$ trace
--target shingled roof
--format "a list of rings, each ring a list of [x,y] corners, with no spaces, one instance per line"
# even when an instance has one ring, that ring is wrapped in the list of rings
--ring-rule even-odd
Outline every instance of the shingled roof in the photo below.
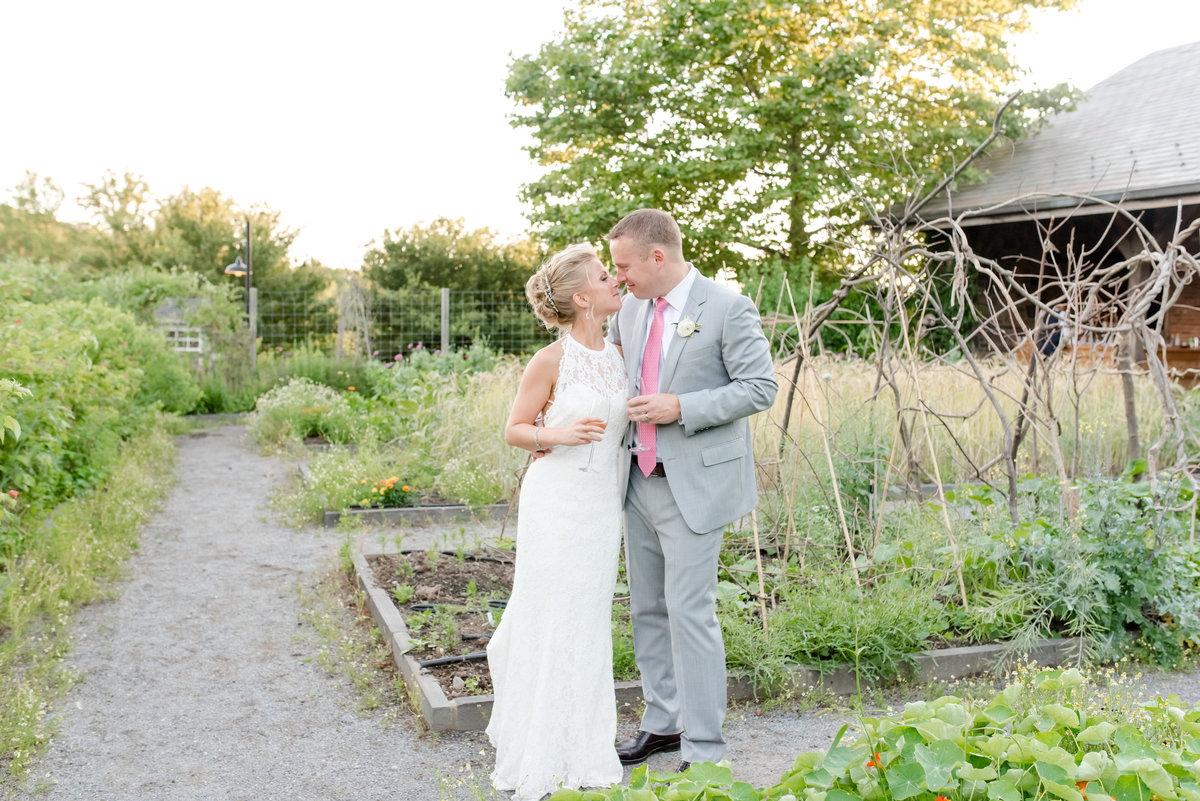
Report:
[[[1109,201],[1125,200],[1129,208],[1149,208],[1200,201],[1200,42],[1159,51],[1141,59],[1091,88],[1075,109],[1055,115],[1048,126],[1026,140],[995,145],[980,165],[987,175],[985,181],[934,199],[920,214],[926,219],[971,210],[987,209],[986,213],[964,222],[976,224],[1013,219],[1033,210],[1036,216],[1049,216],[1080,203],[1076,195],[1086,195]],[[1041,197],[1016,200],[1033,193]],[[1083,207],[1072,214],[1088,213]]]

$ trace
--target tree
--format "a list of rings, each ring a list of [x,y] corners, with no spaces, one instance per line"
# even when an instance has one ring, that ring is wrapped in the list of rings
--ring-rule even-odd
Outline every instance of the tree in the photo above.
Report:
[[[425,226],[415,225],[410,228],[385,231],[380,244],[369,249],[364,258],[364,273],[371,282],[384,289],[422,289],[440,287],[475,291],[520,290],[539,259],[538,249],[530,242],[498,243],[494,232],[487,228],[467,231],[463,219],[439,218]]]
[[[97,184],[83,184],[87,191],[79,200],[80,205],[89,211],[103,237],[101,249],[90,257],[91,266],[103,271],[126,265],[148,263],[152,241],[152,232],[149,225],[148,214],[151,197],[148,183],[140,176],[127,172],[119,177],[109,169]]]
[[[12,205],[0,204],[0,256],[26,257],[34,260],[61,263],[87,260],[87,254],[97,254],[102,244],[100,237],[85,226],[73,225],[59,221],[56,216],[64,198],[63,190],[52,179],[40,177],[28,170],[25,177],[12,191]]]
[[[600,237],[624,212],[645,205],[672,210],[684,229],[689,254],[710,273],[725,264],[744,278],[768,267],[802,278],[812,265],[835,265],[838,256],[823,251],[821,231],[828,223],[856,222],[863,216],[862,202],[893,202],[916,188],[896,167],[908,162],[919,175],[936,177],[986,136],[1002,90],[1019,74],[1008,53],[1006,37],[1027,27],[1031,8],[1070,6],[1075,0],[814,0],[799,3],[768,0],[584,0],[567,17],[562,37],[512,64],[506,92],[520,107],[513,124],[531,129],[535,141],[528,150],[547,172],[524,189],[535,225],[551,245]],[[1009,115],[1014,136],[1036,111],[1063,103],[1063,90],[1025,100],[1026,114]]]

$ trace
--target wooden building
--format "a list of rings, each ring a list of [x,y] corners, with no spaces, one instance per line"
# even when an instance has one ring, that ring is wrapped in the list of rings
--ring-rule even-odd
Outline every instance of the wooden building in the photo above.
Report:
[[[955,189],[935,199],[920,214],[924,220],[957,219],[975,252],[1019,273],[1023,282],[1053,306],[1056,296],[1070,303],[1074,276],[1064,266],[1084,264],[1094,270],[1141,254],[1144,245],[1129,232],[1133,223],[1113,209],[1114,203],[1137,218],[1162,248],[1200,215],[1200,45],[1199,41],[1148,55],[1091,88],[1073,110],[1056,115],[1036,134],[1016,142],[997,142],[979,165],[985,173],[984,182]],[[1167,312],[1163,329],[1168,365],[1178,371],[1200,368],[1200,281],[1192,280]],[[1022,320],[1000,336],[1030,329],[1032,308],[1011,310]],[[1193,235],[1184,245],[1190,253],[1200,253],[1200,240]],[[1076,310],[1078,314],[1104,315],[1104,309]]]

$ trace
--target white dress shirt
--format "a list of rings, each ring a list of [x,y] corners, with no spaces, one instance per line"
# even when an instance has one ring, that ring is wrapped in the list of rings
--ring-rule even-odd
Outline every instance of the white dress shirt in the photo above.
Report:
[[[669,348],[674,340],[675,329],[683,315],[685,305],[691,289],[699,273],[693,265],[688,263],[689,270],[681,281],[664,296],[668,306],[663,310],[664,322],[660,354],[660,372]],[[643,336],[642,355],[648,342],[654,314],[652,305],[651,311],[648,316],[646,330]],[[639,358],[638,376],[640,377],[642,364]]]

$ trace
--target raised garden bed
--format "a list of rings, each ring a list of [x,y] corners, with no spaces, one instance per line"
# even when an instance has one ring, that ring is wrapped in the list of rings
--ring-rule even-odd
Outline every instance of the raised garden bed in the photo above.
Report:
[[[470,506],[455,504],[432,504],[398,508],[350,508],[339,511],[325,511],[324,516],[324,527],[336,527],[343,516],[358,517],[362,522],[381,523],[405,523],[438,524],[470,519],[495,520],[502,519],[507,515],[510,506],[506,503],[481,506]]]
[[[493,700],[484,649],[498,609],[502,609],[512,582],[512,565],[508,555],[460,554],[455,552],[373,551],[352,555],[359,583],[367,595],[372,614],[427,724],[435,731],[485,729]],[[935,649],[913,655],[914,682],[942,681],[988,672],[1006,656],[1006,644]],[[793,679],[796,689],[819,688],[838,694],[853,694],[858,689],[853,670],[845,666],[825,675],[806,666],[793,667]],[[1030,658],[1042,665],[1062,664],[1078,651],[1079,643],[1074,639],[1050,639],[1037,642],[1028,651]],[[744,676],[731,672],[728,678],[728,699],[734,702],[755,700],[755,686]],[[642,700],[639,681],[615,682],[618,703],[635,704]],[[446,624],[453,618],[453,637]]]

